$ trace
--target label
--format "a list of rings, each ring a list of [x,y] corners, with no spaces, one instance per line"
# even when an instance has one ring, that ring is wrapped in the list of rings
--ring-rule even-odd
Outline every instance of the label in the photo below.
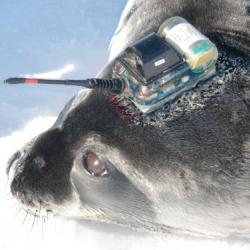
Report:
[[[154,63],[155,67],[157,67],[165,63],[166,62],[164,58],[162,59],[161,59],[157,61]]]
[[[176,46],[183,50],[183,52],[187,51],[191,45],[198,41],[206,39],[207,40],[209,39],[202,34],[196,29],[191,25],[188,23],[180,23],[172,28],[171,30],[167,30],[166,33],[166,38],[167,38],[173,42]]]

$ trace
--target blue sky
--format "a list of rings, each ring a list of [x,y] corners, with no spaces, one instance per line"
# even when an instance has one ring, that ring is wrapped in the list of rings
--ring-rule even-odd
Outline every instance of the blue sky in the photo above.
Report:
[[[119,19],[122,10],[127,0],[44,0],[40,1],[36,0],[0,0],[0,53],[1,57],[0,64],[0,83],[6,78],[13,76],[51,71],[61,68],[68,64],[74,64],[75,70],[64,76],[67,78],[82,78],[94,76],[104,65],[107,60],[108,52],[108,45]],[[40,115],[55,115],[61,110],[66,102],[78,89],[58,86],[9,86],[0,84],[0,136],[11,132],[15,129],[20,127],[33,117]]]

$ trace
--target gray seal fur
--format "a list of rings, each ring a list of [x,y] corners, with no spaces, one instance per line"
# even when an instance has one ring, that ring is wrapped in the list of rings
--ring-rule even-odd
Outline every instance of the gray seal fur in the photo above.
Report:
[[[34,139],[17,152],[10,160],[7,169],[10,179],[11,192],[30,213],[35,213],[38,208],[43,211],[78,219],[95,220],[159,232],[218,238],[231,236],[249,238],[250,228],[250,88],[250,32],[249,1],[215,0],[147,0],[130,0],[125,8],[110,47],[112,58],[129,45],[149,32],[156,31],[166,18],[177,15],[184,17],[215,41],[220,51],[220,58],[218,64],[219,74],[204,87],[199,87],[174,102],[166,118],[164,110],[148,120],[139,119],[140,122],[133,122],[121,116],[116,106],[111,103],[108,95],[95,91],[80,91],[65,107],[54,126]],[[83,166],[83,157],[90,150],[104,161],[110,172],[109,176],[101,178],[88,175]],[[110,74],[110,68],[106,67],[99,75],[107,78]]]

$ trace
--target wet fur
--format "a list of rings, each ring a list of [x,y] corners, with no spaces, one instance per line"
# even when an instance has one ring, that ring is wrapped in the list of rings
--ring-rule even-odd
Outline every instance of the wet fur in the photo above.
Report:
[[[129,7],[124,13],[111,44],[111,54],[115,55],[129,44],[151,31],[155,31],[166,18],[175,15],[183,16],[210,36],[220,49],[220,59],[217,65],[221,73],[205,86],[200,86],[174,102],[168,110],[162,110],[150,119],[136,116],[138,120],[125,119],[115,104],[110,102],[110,96],[96,91],[90,92],[82,91],[66,105],[52,129],[39,136],[27,146],[20,150],[19,156],[12,159],[8,169],[16,169],[11,187],[13,195],[31,208],[41,204],[43,208],[63,215],[68,214],[61,207],[67,208],[66,203],[79,203],[84,209],[73,217],[92,219],[170,233],[194,235],[209,237],[226,237],[230,236],[249,237],[250,229],[250,103],[249,52],[250,48],[249,37],[249,7],[247,1],[199,1],[191,0],[173,1],[169,0],[139,1],[128,1]],[[85,174],[80,161],[86,150],[91,150],[107,161],[112,174],[106,179],[91,178]],[[97,217],[93,211],[92,217],[85,211],[103,209],[103,216]],[[100,76],[108,77],[110,72],[107,66]]]

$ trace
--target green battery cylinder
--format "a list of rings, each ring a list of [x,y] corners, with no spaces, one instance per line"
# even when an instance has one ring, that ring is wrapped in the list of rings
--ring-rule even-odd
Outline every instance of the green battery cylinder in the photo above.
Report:
[[[161,37],[163,37],[170,43],[182,54],[186,61],[192,71],[196,73],[200,73],[204,72],[209,69],[215,64],[218,58],[218,52],[216,46],[205,36],[186,20],[184,18],[176,16],[168,19],[160,26],[158,33]]]

